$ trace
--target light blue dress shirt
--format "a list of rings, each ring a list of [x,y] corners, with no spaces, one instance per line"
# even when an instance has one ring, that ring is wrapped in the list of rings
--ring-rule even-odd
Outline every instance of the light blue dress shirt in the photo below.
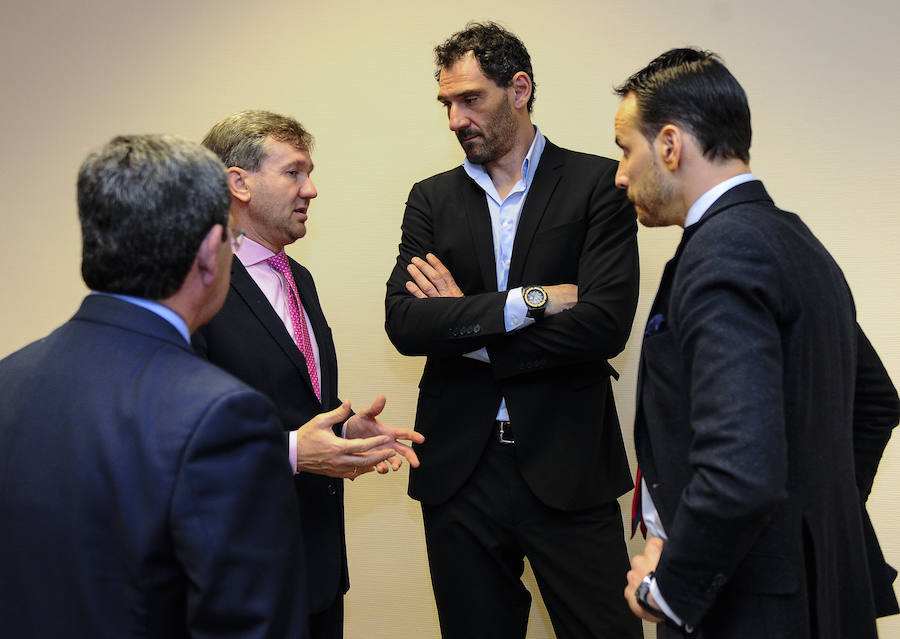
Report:
[[[475,164],[466,159],[463,163],[463,168],[467,174],[485,193],[491,221],[498,291],[506,291],[514,241],[521,212],[547,141],[535,125],[535,136],[522,165],[521,179],[515,184],[505,198],[500,197],[489,174],[483,165]],[[532,318],[526,316],[527,310],[522,294],[522,288],[518,287],[508,291],[504,314],[505,327],[508,332],[522,328],[534,322]],[[486,362],[490,361],[485,348],[465,355]],[[496,419],[502,421],[508,421],[509,417],[504,398],[500,406]]]

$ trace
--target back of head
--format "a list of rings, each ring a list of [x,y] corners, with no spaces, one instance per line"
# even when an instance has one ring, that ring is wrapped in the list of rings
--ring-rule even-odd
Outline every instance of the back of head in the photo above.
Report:
[[[623,97],[633,92],[636,97],[642,132],[651,142],[665,124],[676,124],[688,130],[699,143],[706,158],[710,160],[738,159],[749,163],[749,152],[752,134],[749,108],[745,92],[715,53],[691,48],[679,48],[664,52],[614,90]]]
[[[93,290],[159,300],[172,296],[183,284],[203,239],[215,224],[227,226],[230,197],[224,166],[213,154],[196,143],[165,135],[132,135],[117,137],[87,157],[80,168],[77,185],[77,199],[83,239],[82,275],[87,286]]]
[[[439,80],[441,69],[452,65],[471,51],[478,62],[483,73],[500,87],[510,87],[513,76],[522,70],[531,78],[532,92],[527,104],[527,111],[531,114],[536,90],[536,86],[530,56],[523,42],[515,35],[494,22],[469,22],[464,29],[454,34],[434,50],[437,69],[434,76]]]
[[[216,154],[227,167],[237,167],[250,171],[257,171],[264,156],[264,144],[267,138],[288,144],[299,150],[311,152],[314,141],[312,136],[296,119],[267,111],[259,110],[247,110],[229,116],[215,124],[207,134],[202,144]]]

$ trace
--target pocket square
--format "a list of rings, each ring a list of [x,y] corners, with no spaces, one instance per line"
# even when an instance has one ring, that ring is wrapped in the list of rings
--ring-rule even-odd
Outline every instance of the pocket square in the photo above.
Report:
[[[648,319],[644,334],[644,337],[648,337],[660,332],[666,328],[666,322],[664,316],[661,314],[657,314]]]

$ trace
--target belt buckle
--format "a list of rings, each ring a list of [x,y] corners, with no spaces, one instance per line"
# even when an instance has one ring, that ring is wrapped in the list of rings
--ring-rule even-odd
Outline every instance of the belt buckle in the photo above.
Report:
[[[509,421],[502,421],[498,420],[497,422],[499,427],[499,442],[503,444],[514,444],[515,440],[513,438],[512,431]],[[507,434],[510,437],[507,440]]]

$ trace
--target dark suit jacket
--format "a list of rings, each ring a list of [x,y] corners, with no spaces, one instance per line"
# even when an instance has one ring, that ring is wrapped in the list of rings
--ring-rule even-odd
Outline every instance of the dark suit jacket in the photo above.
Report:
[[[638,265],[635,212],[621,191],[613,186],[617,164],[611,160],[561,149],[548,141],[520,216],[509,270],[508,287],[577,283],[580,301],[571,309],[510,334],[505,332],[503,313],[507,292],[498,292],[490,219],[484,191],[459,167],[414,185],[408,198],[397,262],[387,284],[386,332],[403,355],[428,355],[420,385],[415,428],[426,436],[425,444],[415,446],[422,466],[411,470],[409,493],[414,498],[433,505],[449,498],[472,472],[490,438],[496,436],[494,421],[503,396],[515,431],[517,457],[522,474],[537,497],[549,506],[573,511],[613,500],[632,487],[609,379],[614,372],[606,361],[621,351],[629,335],[638,293]],[[406,292],[407,266],[413,256],[422,256],[431,251],[447,265],[466,297],[418,299]],[[487,346],[490,366],[462,355]]]
[[[715,202],[700,222],[687,228],[675,257],[666,267],[644,339],[639,374],[635,436],[639,463],[669,539],[656,571],[661,592],[677,614],[712,637],[875,637],[875,612],[862,513],[880,456],[900,413],[896,392],[877,356],[856,323],[852,296],[838,265],[797,216],[777,209],[759,181],[734,187]],[[871,575],[884,598],[881,611],[896,607],[891,588],[894,572],[884,562],[868,523],[869,553],[876,558]]]
[[[273,400],[282,422],[288,430],[297,429],[320,412],[332,410],[341,404],[337,396],[338,376],[336,355],[331,332],[322,311],[311,274],[295,261],[290,260],[293,276],[306,313],[310,319],[319,348],[321,403],[314,393],[304,358],[275,311],[236,256],[233,260],[230,289],[224,306],[211,322],[197,331],[192,338],[198,352]],[[309,590],[311,612],[322,611],[348,589],[343,513],[343,480],[301,472],[293,477],[299,503],[310,585]]]
[[[0,361],[0,617],[3,635],[20,639],[54,637],[263,637],[280,638],[305,636],[305,578],[288,564],[302,565],[297,508],[292,493],[281,426],[268,399],[196,356],[175,328],[152,312],[109,296],[90,295],[73,318],[49,336]]]

